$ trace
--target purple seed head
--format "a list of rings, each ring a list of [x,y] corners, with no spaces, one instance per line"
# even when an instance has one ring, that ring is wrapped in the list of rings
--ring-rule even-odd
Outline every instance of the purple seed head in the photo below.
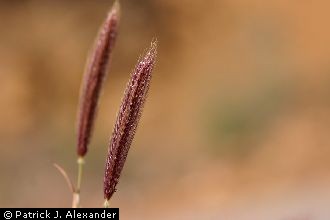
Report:
[[[104,79],[108,70],[109,62],[118,32],[119,14],[119,4],[116,0],[100,30],[86,67],[80,93],[80,100],[77,121],[77,155],[83,158],[87,152],[96,113],[100,93]]]
[[[115,191],[122,170],[131,144],[136,130],[147,95],[150,83],[152,71],[155,63],[157,52],[157,42],[153,41],[150,48],[146,52],[144,57],[139,60],[134,70],[131,74],[131,78],[126,88],[121,104],[110,142],[108,152],[105,169],[104,182],[104,198],[109,200]]]

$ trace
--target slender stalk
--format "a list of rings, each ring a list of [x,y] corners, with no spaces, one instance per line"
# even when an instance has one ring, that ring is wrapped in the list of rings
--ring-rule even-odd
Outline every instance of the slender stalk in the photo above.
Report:
[[[104,203],[104,208],[109,208],[109,200],[107,198]]]
[[[79,157],[77,161],[78,165],[78,172],[77,183],[77,187],[76,191],[79,193],[80,193],[81,183],[83,171],[83,166],[85,162],[83,157]]]
[[[80,195],[78,193],[74,192],[73,195],[72,204],[72,208],[78,208],[79,206],[79,202],[80,198],[79,197]]]
[[[74,192],[73,193],[73,199],[72,206],[73,208],[77,208],[80,207],[80,197],[81,183],[83,171],[83,166],[85,162],[83,157],[79,157],[77,161],[78,165],[77,185],[77,186]]]
[[[75,191],[75,188],[73,184],[66,171],[59,165],[55,163],[53,164],[55,168],[59,171],[66,181],[68,185],[68,186],[72,193],[76,192]]]

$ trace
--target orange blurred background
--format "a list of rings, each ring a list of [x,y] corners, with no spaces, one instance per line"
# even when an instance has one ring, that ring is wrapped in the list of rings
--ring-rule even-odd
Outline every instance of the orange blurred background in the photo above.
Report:
[[[158,60],[145,108],[116,192],[110,206],[120,208],[121,219],[162,219],[309,220],[330,219],[330,136],[330,31],[328,27],[330,2],[319,0],[311,2],[301,1],[216,0],[196,1],[181,0],[135,1],[122,0],[120,32],[114,52],[110,70],[100,102],[94,133],[87,157],[82,186],[82,206],[87,207],[101,207],[103,203],[103,175],[107,146],[126,83],[139,55],[149,46],[152,38],[157,37],[159,44]],[[0,172],[0,207],[71,207],[71,195],[64,180],[51,164],[56,162],[65,168],[72,179],[76,179],[75,123],[80,84],[88,52],[92,45],[99,27],[112,4],[110,0],[80,1],[22,0],[0,2]]]

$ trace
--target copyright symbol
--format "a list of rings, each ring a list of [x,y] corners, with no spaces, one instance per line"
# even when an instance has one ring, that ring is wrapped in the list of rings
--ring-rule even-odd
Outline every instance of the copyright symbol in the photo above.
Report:
[[[12,213],[10,211],[6,211],[5,213],[4,211],[4,218],[7,219],[11,219],[12,217]]]

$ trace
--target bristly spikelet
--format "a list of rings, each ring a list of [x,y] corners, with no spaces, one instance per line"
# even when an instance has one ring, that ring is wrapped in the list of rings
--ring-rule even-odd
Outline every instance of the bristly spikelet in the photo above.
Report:
[[[155,63],[157,52],[157,42],[153,41],[150,48],[147,51],[144,57],[140,59],[131,75],[131,79],[127,85],[121,104],[110,142],[108,152],[105,169],[104,182],[104,199],[109,200],[115,191],[122,170],[131,144],[136,130],[147,95],[150,83],[152,71]]]
[[[87,152],[96,113],[100,93],[104,79],[108,70],[109,62],[118,32],[119,14],[119,3],[115,1],[103,25],[102,25],[98,35],[93,49],[90,55],[87,66],[85,70],[84,76],[80,93],[80,100],[77,121],[77,153],[79,157],[84,157]]]

